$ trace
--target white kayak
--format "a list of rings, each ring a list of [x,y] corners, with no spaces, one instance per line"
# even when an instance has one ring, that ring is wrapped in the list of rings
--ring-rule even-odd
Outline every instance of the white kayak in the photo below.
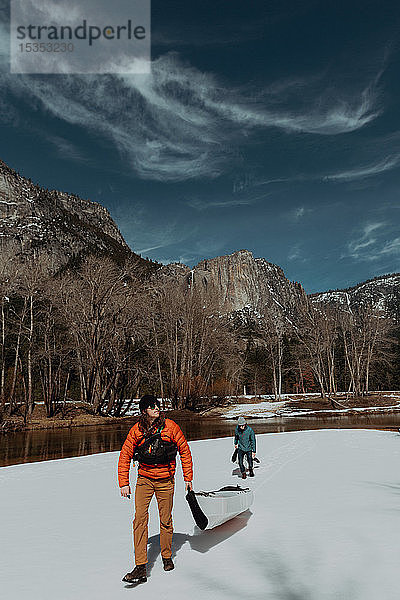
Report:
[[[202,529],[211,529],[218,526],[235,517],[245,511],[252,505],[254,498],[253,492],[248,488],[241,488],[238,486],[228,486],[215,491],[192,493],[192,497],[187,497],[194,518],[198,526]]]

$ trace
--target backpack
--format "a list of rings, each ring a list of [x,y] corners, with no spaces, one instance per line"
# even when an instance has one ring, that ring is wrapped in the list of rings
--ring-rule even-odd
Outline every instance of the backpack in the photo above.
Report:
[[[145,441],[141,444],[136,446],[133,456],[133,460],[134,460],[147,465],[162,465],[167,464],[175,460],[177,453],[177,447],[175,443],[171,441],[166,441],[161,438],[161,433],[160,431],[145,438]]]

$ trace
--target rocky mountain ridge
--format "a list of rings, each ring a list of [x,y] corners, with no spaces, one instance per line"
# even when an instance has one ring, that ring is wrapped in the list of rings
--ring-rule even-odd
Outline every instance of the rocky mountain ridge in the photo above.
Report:
[[[296,319],[300,304],[307,296],[300,283],[288,281],[280,267],[262,258],[255,258],[249,250],[240,250],[228,255],[202,260],[193,269],[178,262],[162,266],[140,258],[128,246],[106,208],[95,202],[55,190],[49,191],[24,178],[0,160],[0,249],[22,257],[29,255],[49,260],[54,271],[67,264],[76,256],[91,253],[108,255],[118,261],[131,256],[138,258],[145,264],[157,285],[163,285],[163,281],[171,280],[187,288],[193,288],[203,295],[209,295],[215,297],[219,313],[236,315],[240,318],[258,318],[267,313],[281,322],[289,324]],[[309,295],[313,303],[337,303],[351,307],[371,303],[389,316],[400,318],[400,273],[379,277],[345,290],[338,290]]]
[[[211,295],[217,298],[219,313],[224,314],[232,314],[244,319],[252,318],[258,320],[267,313],[274,318],[278,318],[282,323],[291,324],[296,321],[300,308],[300,304],[304,304],[307,295],[300,283],[288,280],[280,267],[262,258],[255,258],[249,250],[241,250],[231,254],[201,261],[191,269],[187,266],[180,263],[175,263],[163,266],[157,273],[157,278],[171,279],[184,285],[199,290],[200,294]],[[369,304],[386,316],[400,320],[400,274],[392,274],[378,277],[358,284],[351,288],[311,294],[308,297],[314,303],[337,304],[352,309]]]
[[[55,270],[64,265],[74,256],[87,252],[108,253],[115,257],[128,255],[132,253],[106,208],[95,202],[83,199],[75,195],[53,190],[49,191],[33,183],[0,161],[0,248],[22,257],[29,255],[50,258],[52,267]]]
[[[353,287],[342,290],[334,290],[309,295],[313,303],[331,303],[346,306],[350,309],[367,304],[371,305],[377,310],[382,311],[383,314],[392,318],[400,319],[400,273],[394,273],[380,276],[355,285]]]

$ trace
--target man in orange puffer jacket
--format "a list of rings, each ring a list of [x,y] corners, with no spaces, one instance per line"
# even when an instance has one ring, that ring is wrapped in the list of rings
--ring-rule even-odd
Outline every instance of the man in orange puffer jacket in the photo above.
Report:
[[[147,581],[146,564],[147,560],[148,522],[148,510],[150,502],[155,493],[157,501],[160,519],[160,542],[163,564],[166,571],[172,570],[174,566],[171,556],[172,537],[173,533],[172,514],[174,487],[175,459],[165,464],[159,464],[153,465],[141,463],[139,458],[138,476],[135,491],[135,516],[133,524],[135,560],[135,568],[122,579],[129,583],[142,583]],[[145,438],[160,431],[162,440],[175,443],[181,459],[186,491],[192,490],[193,470],[191,452],[183,433],[177,424],[160,413],[160,406],[155,396],[147,395],[141,398],[139,405],[140,415],[139,421],[131,428],[121,450],[118,465],[118,479],[122,497],[130,497],[131,491],[129,483],[129,476],[130,464],[136,449],[145,443]]]

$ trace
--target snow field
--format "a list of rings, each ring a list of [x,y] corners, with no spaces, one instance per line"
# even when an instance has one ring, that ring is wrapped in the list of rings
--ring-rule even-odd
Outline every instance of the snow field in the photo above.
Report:
[[[261,461],[254,479],[239,480],[234,474],[238,467],[230,462],[234,441],[228,438],[190,442],[195,464],[195,490],[211,490],[230,484],[252,487],[256,495],[251,510],[214,530],[202,532],[196,529],[185,499],[181,468],[177,468],[174,513],[174,548],[176,569],[168,574],[163,571],[159,552],[157,507],[154,499],[150,509],[149,532],[149,582],[133,589],[121,582],[122,575],[133,567],[131,536],[133,501],[121,499],[116,479],[118,452],[0,468],[1,547],[0,586],[2,597],[12,600],[70,600],[78,598],[106,600],[133,595],[142,599],[171,596],[178,600],[197,599],[350,600],[398,600],[397,577],[400,554],[400,437],[397,433],[359,430],[323,430],[257,435],[258,455]],[[130,480],[134,486],[136,474],[134,469]]]

